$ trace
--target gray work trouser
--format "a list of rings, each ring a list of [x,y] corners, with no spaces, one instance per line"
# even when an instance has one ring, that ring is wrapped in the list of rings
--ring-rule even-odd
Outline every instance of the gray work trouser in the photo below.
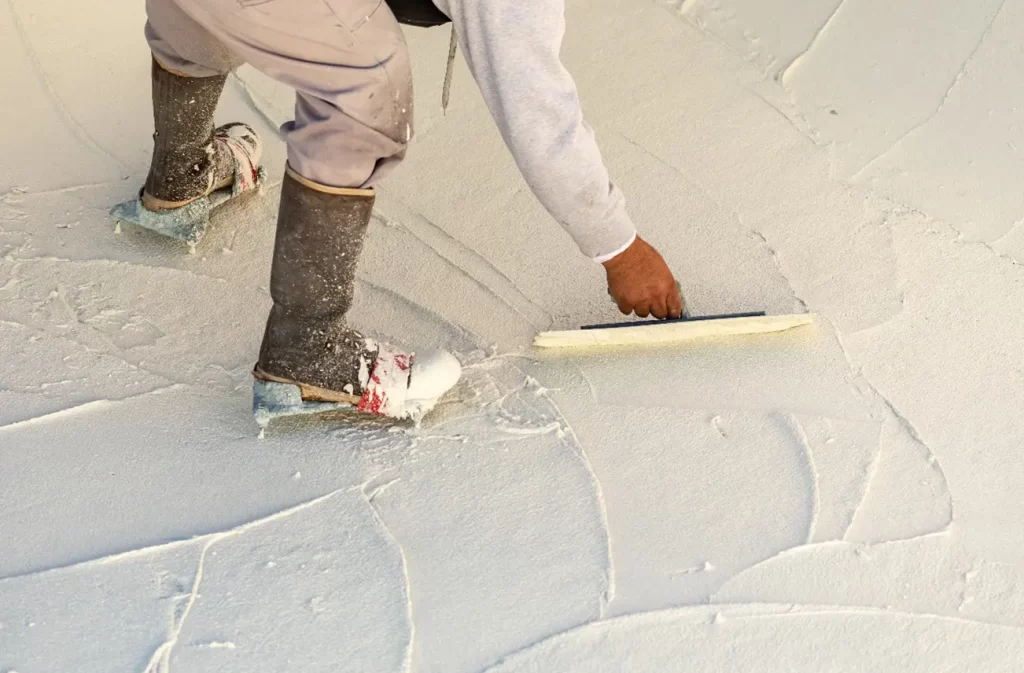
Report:
[[[296,91],[295,120],[282,126],[287,144],[289,165],[302,176],[325,185],[339,187],[371,187],[403,159],[412,130],[412,79],[407,47],[399,25],[386,4],[380,0],[148,0],[146,35],[155,58],[164,66],[184,74],[199,77],[227,73],[245,62]]]

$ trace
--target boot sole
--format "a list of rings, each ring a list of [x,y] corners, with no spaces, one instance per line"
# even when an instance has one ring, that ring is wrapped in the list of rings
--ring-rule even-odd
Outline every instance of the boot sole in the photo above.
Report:
[[[265,174],[260,167],[258,180],[255,188],[237,192],[233,187],[218,190],[189,202],[185,205],[177,208],[158,210],[149,210],[143,206],[141,192],[137,198],[116,205],[110,212],[111,217],[117,222],[127,222],[170,238],[182,241],[194,246],[202,239],[208,229],[212,213],[220,207],[228,202],[258,191],[265,180]]]
[[[276,418],[344,411],[354,411],[355,405],[346,403],[320,402],[303,400],[299,386],[295,385],[257,379],[254,383],[253,394],[253,414],[256,422],[262,431],[266,429],[270,422]]]
[[[254,369],[253,376],[258,380],[298,387],[302,401],[325,402],[355,406],[360,402],[361,396],[331,390],[272,375],[265,372],[258,367]]]

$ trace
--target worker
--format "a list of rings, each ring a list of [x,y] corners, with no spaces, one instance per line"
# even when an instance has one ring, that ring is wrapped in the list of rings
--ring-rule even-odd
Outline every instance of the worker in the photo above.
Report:
[[[351,405],[365,412],[401,418],[425,414],[458,380],[461,370],[454,356],[437,350],[410,354],[367,338],[348,326],[356,268],[374,204],[374,189],[402,160],[413,135],[413,103],[410,58],[400,24],[435,25],[452,21],[471,73],[528,186],[584,254],[605,267],[609,293],[623,313],[662,318],[680,317],[685,309],[676,281],[659,252],[638,236],[621,192],[611,181],[590,127],[584,121],[575,85],[559,58],[565,26],[564,0],[164,0],[147,0],[146,35],[153,55],[152,84],[155,127],[152,165],[138,202],[137,218],[170,230],[200,226],[212,205],[254,189],[260,181],[261,140],[251,128],[238,122],[214,129],[213,115],[228,74],[244,62],[296,91],[294,119],[281,127],[287,150],[270,283],[273,302],[254,374],[256,381],[282,385],[302,398],[294,407],[325,402]]]

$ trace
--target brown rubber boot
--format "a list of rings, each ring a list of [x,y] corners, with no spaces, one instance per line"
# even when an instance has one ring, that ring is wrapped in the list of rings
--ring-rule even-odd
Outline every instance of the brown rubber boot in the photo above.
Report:
[[[150,171],[145,184],[143,202],[147,209],[160,210],[181,207],[214,190],[232,184],[236,162],[231,158],[230,151],[221,143],[214,143],[214,113],[226,81],[226,74],[207,77],[188,77],[166,70],[154,57],[152,65],[152,90],[155,128],[154,137],[154,150]]]
[[[377,351],[361,334],[347,327],[345,317],[352,304],[356,268],[374,205],[374,190],[332,188],[316,184],[300,176],[289,167],[283,181],[272,268],[270,289],[274,304],[268,320],[255,374],[256,378],[276,382],[301,384],[304,398],[355,403],[362,394],[368,370],[375,362]]]

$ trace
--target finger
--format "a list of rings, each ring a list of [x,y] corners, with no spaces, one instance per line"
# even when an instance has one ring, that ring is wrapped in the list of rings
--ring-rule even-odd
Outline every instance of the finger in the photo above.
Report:
[[[627,315],[631,314],[633,311],[633,305],[631,302],[621,299],[616,302],[619,310],[622,314]]]
[[[651,307],[651,314],[656,318],[662,320],[668,316],[667,299],[665,296],[652,302]]]
[[[649,302],[642,302],[634,307],[634,311],[638,317],[645,318],[649,316],[650,312],[650,306]]]
[[[678,318],[682,317],[683,313],[684,302],[681,294],[678,289],[678,284],[677,289],[669,294],[667,298],[667,305],[668,317],[673,318]]]

